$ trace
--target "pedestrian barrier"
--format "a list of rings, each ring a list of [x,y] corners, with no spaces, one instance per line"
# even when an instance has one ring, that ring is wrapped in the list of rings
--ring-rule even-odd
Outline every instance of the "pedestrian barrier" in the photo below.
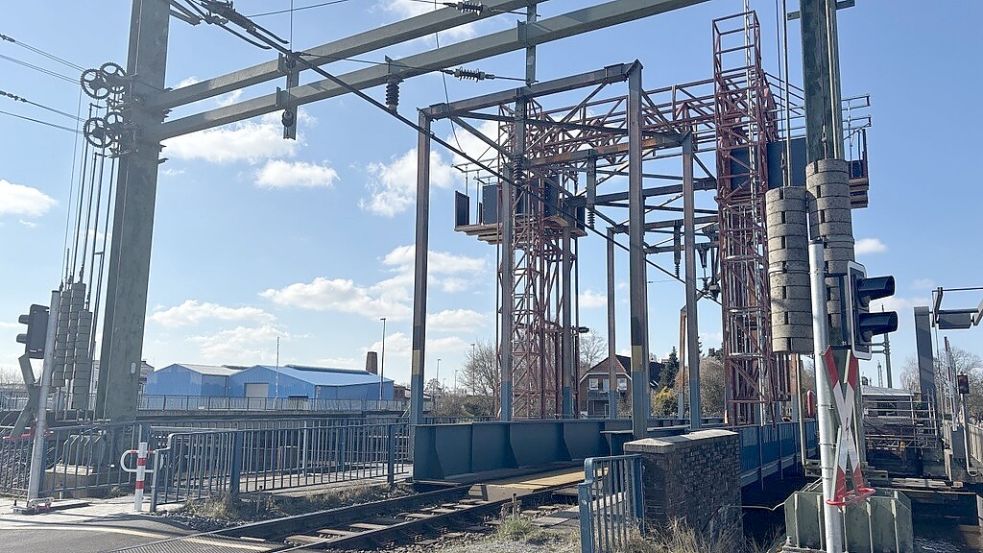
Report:
[[[398,476],[406,473],[409,465],[409,433],[407,424],[390,422],[275,429],[181,431],[168,433],[165,444],[155,452],[151,505],[152,513],[159,504],[224,495],[235,497],[242,493],[347,481],[378,479],[392,484]]]
[[[593,457],[585,460],[585,481],[578,485],[578,496],[582,553],[604,553],[624,550],[632,534],[644,531],[644,502],[642,480],[642,458],[637,454],[605,457]]]
[[[156,446],[156,438],[148,425],[137,423],[97,423],[49,428],[42,438],[44,445],[39,465],[40,475],[39,497],[63,498],[101,496],[127,492],[133,488],[133,475],[123,470],[118,461],[118,452],[136,448],[142,440]],[[0,440],[0,494],[26,498],[30,476],[32,447],[35,437],[32,433],[17,436],[5,435]]]
[[[147,473],[152,473],[155,471],[146,468],[148,455],[155,453],[148,449],[148,443],[141,441],[136,449],[131,449],[122,453],[120,460],[120,465],[123,471],[135,474],[134,491],[134,512],[141,512],[144,497],[145,479]],[[135,467],[131,468],[126,464],[126,459],[131,455],[136,455]]]

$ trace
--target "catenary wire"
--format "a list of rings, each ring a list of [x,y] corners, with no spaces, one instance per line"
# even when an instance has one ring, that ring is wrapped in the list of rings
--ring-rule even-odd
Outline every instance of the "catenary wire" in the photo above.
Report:
[[[78,134],[80,132],[76,129],[41,120],[2,110],[0,110],[0,114],[9,116],[40,124],[69,132]]]
[[[0,33],[0,40],[12,43],[23,48],[56,62],[72,68],[80,72],[84,71],[85,68],[70,61],[18,40],[8,35]]]

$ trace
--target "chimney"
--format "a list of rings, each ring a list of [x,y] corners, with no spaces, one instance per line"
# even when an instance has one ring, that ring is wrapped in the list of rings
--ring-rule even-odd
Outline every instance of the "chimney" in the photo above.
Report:
[[[371,374],[378,374],[378,357],[377,352],[373,351],[369,351],[366,355],[365,371]]]

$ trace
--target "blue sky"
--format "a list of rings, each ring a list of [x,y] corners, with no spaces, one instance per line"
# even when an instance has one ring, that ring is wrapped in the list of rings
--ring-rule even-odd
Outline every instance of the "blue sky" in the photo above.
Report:
[[[278,118],[262,118],[170,142],[159,181],[145,356],[156,367],[175,362],[254,364],[273,361],[275,338],[281,337],[280,361],[357,367],[382,336],[379,317],[388,316],[387,375],[408,380],[413,226],[414,132],[353,96],[306,106],[297,142],[280,141]],[[983,52],[983,40],[975,25],[983,16],[982,3],[867,0],[839,16],[844,95],[871,93],[874,126],[870,133],[871,207],[854,212],[855,235],[866,245],[857,255],[872,274],[895,274],[899,291],[890,303],[900,311],[902,329],[892,338],[896,367],[914,352],[911,306],[926,303],[933,287],[978,285],[983,264],[975,224],[983,198],[977,181],[975,134],[983,122],[973,61]],[[30,302],[44,303],[59,279],[75,138],[72,134],[0,115],[0,261],[0,368],[16,368],[16,318]],[[452,191],[465,189],[463,178],[447,166],[452,156],[438,148],[433,175],[429,371],[441,357],[441,378],[450,383],[472,342],[494,337],[494,250],[452,230]],[[538,76],[545,80],[639,58],[644,65],[647,89],[711,76],[710,20],[739,10],[739,2],[715,0],[707,4],[540,47]],[[0,32],[89,68],[111,60],[125,65],[129,3],[122,0],[81,0],[74,2],[22,2],[6,6]],[[168,60],[168,86],[203,79],[271,58],[216,28],[173,22]],[[294,19],[293,38],[297,47],[308,47],[417,13],[427,5],[405,0],[356,0],[299,13]],[[74,113],[78,88],[0,59],[4,74],[0,88],[49,106]],[[651,273],[651,350],[662,355],[675,343],[683,286]],[[604,329],[604,310],[590,296],[604,291],[603,244],[594,236],[582,243],[582,325]],[[440,76],[422,76],[403,84],[401,113],[445,100]],[[752,2],[762,20],[766,67],[777,73],[774,1]],[[470,83],[448,79],[448,96],[458,99],[513,86],[509,81]],[[442,44],[514,25],[515,16],[501,16],[440,37]],[[469,66],[504,76],[522,75],[523,56],[514,53]],[[701,333],[706,347],[720,344],[719,311],[709,304],[701,307]],[[2,41],[0,53],[66,73],[70,70]],[[288,0],[237,0],[236,7],[247,14],[289,7]],[[59,116],[0,98],[0,109],[65,124]],[[432,37],[366,56],[370,59],[401,56],[433,46]],[[539,9],[547,17],[593,3],[579,0],[550,0]],[[975,331],[951,334],[954,345],[983,354]],[[798,31],[792,25],[792,80],[800,81]],[[288,36],[289,16],[263,17],[268,27]],[[241,98],[267,93],[279,82],[246,89]],[[227,95],[193,107],[204,110],[235,99]],[[626,317],[619,327],[619,351],[627,348]],[[362,66],[348,62],[328,66],[337,73]],[[627,298],[619,291],[619,313],[626,314]],[[966,295],[964,306],[975,306],[981,297]],[[450,135],[450,127],[437,126],[439,135]]]

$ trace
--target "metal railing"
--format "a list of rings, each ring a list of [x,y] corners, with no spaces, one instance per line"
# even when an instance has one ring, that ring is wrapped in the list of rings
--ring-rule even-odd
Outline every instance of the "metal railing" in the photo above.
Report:
[[[132,487],[132,475],[122,470],[119,464],[120,452],[135,448],[142,439],[154,446],[155,438],[148,425],[137,423],[108,423],[58,427],[51,428],[45,432],[39,497],[53,497],[57,498],[103,496],[121,491],[128,492]],[[0,441],[0,494],[26,498],[29,483],[33,435],[26,434],[21,436],[4,435]]]
[[[141,395],[138,400],[138,409],[142,411],[282,411],[333,412],[355,412],[378,411],[401,412],[407,408],[408,403],[403,400],[361,400],[335,399],[240,397],[208,396]]]
[[[640,455],[623,455],[619,456],[589,458],[585,460],[585,481],[578,485],[578,496],[582,553],[598,553],[624,550],[633,533],[644,531],[644,497],[642,481],[642,459]]]
[[[262,398],[211,396],[173,395],[142,395],[137,398],[137,410],[147,412],[188,411],[276,411],[321,412],[404,412],[408,407],[408,402],[404,400],[370,400],[291,398]],[[0,389],[0,411],[20,411],[28,404],[28,393],[22,389]],[[58,412],[74,411],[70,408],[71,398],[65,391],[58,389],[48,396],[46,406],[49,411]],[[95,394],[91,394],[88,405],[95,405]]]
[[[385,478],[391,484],[398,476],[408,473],[409,460],[409,426],[403,422],[367,423],[362,424],[307,426],[303,427],[253,430],[216,430],[171,432],[167,437],[166,445],[155,452],[153,480],[151,495],[151,512],[159,504],[226,494],[234,497],[241,493],[350,481]]]
[[[742,480],[747,478],[753,473],[757,473],[757,479],[766,476],[775,469],[775,465],[781,460],[799,454],[798,426],[796,422],[782,422],[774,425],[754,426],[746,426],[733,428],[738,433],[741,455],[741,462]],[[816,420],[806,420],[805,425],[805,435],[807,451],[814,449],[817,445],[818,437],[818,426]]]

